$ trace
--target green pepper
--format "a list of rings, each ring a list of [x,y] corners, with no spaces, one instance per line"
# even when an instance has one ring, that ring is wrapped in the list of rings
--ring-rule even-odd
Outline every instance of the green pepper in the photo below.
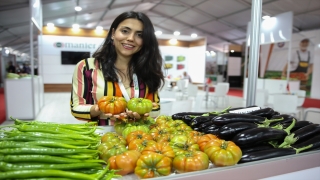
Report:
[[[0,173],[0,180],[5,179],[3,180],[12,179],[31,178],[51,177],[62,177],[74,179],[83,180],[97,180],[97,178],[95,176],[91,175],[87,175],[87,174],[71,172],[59,170],[18,170],[14,171],[11,171]]]
[[[90,162],[105,163],[105,161],[96,159],[85,160],[79,159],[70,158],[58,156],[44,155],[40,155],[36,154],[38,155],[0,155],[0,161],[11,163],[20,163],[25,162],[30,163],[30,162],[49,163],[56,163],[60,164],[71,163],[83,163]]]
[[[89,168],[98,169],[102,169],[102,164],[98,163],[82,163],[84,162],[78,163],[59,164],[43,164],[45,163],[39,164],[26,164],[20,165],[3,162],[0,162],[0,170],[5,171],[25,170],[43,169],[47,169],[47,170],[51,169],[62,170],[66,170],[85,169]]]

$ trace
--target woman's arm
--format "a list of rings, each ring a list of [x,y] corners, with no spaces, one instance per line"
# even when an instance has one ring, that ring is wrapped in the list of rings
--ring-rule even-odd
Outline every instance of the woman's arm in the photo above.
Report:
[[[84,74],[85,68],[86,70],[85,64],[85,60],[81,60],[76,66],[75,70],[73,74],[72,83],[71,101],[70,103],[71,109],[71,113],[75,118],[83,120],[91,120],[100,115],[101,113],[98,108],[97,105],[87,104],[86,95],[85,93],[88,92],[90,87],[87,87],[85,81],[86,81],[86,77]]]

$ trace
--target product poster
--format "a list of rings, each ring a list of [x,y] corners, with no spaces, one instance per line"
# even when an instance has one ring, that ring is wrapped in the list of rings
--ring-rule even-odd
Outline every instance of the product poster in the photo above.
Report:
[[[300,81],[300,90],[306,90],[307,94],[310,93],[312,77],[314,58],[314,49],[317,44],[314,41],[316,34],[313,30],[309,32],[306,32],[297,34],[293,34],[291,45],[291,56],[289,60],[290,64],[288,64],[289,52],[289,42],[284,42],[274,43],[266,45],[261,45],[260,52],[260,70],[259,77],[263,78],[274,79],[286,79],[287,75],[287,69],[289,65],[290,81]]]

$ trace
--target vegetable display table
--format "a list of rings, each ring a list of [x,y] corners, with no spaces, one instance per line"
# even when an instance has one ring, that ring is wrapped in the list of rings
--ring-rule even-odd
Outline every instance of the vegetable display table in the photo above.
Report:
[[[176,180],[180,179],[187,180],[192,180],[196,179],[207,180],[218,179],[216,180],[225,179],[231,180],[234,179],[244,179],[248,180],[253,179],[259,179],[271,177],[279,175],[283,175],[283,179],[288,179],[285,174],[294,172],[301,171],[296,173],[304,173],[303,169],[304,170],[314,168],[320,169],[320,150],[316,151],[307,152],[295,155],[285,156],[277,158],[269,159],[253,162],[235,165],[235,166],[224,167],[214,168],[206,170],[195,172],[181,174],[177,174],[173,176],[169,176],[171,180]],[[309,179],[316,179],[320,177],[320,171],[315,171],[315,174],[300,174]],[[168,179],[168,177],[160,177],[152,179],[156,180]]]
[[[320,169],[320,150],[316,151],[304,152],[300,154],[285,156],[269,159],[246,163],[225,167],[213,167],[206,170],[199,171],[180,174],[174,174],[167,176],[152,178],[150,179],[157,180],[168,180],[166,179],[175,180],[192,180],[196,179],[207,180],[218,179],[216,180],[225,179],[231,180],[234,179],[244,179],[248,180],[268,178],[268,180],[275,176],[281,175],[281,178],[286,179],[292,179],[288,173],[294,172],[299,177],[311,177],[305,179],[318,179],[315,177],[320,177],[320,172],[316,169]],[[137,180],[139,179],[135,174],[130,174],[116,179],[118,180]],[[107,126],[99,130],[96,130],[100,133],[114,131],[113,127]],[[316,168],[315,170],[311,170],[312,168]],[[310,171],[302,171],[304,170],[310,170]],[[311,172],[314,174],[309,174]]]

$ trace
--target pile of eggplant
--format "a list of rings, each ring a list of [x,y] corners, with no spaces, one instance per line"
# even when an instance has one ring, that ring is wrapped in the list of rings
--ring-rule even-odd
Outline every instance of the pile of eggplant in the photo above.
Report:
[[[213,134],[220,138],[228,141],[232,141],[240,147],[242,151],[242,158],[239,163],[243,163],[266,159],[295,154],[320,149],[320,125],[305,120],[301,121],[297,121],[295,117],[287,114],[281,114],[275,111],[271,108],[265,108],[239,114],[230,112],[236,109],[245,109],[249,107],[242,107],[240,108],[227,109],[217,112],[186,112],[174,114],[171,117],[176,120],[182,120],[195,130],[207,134]]]

